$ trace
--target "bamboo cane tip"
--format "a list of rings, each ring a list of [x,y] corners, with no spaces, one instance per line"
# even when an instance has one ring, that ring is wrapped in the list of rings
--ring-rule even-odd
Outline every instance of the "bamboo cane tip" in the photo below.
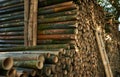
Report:
[[[4,59],[2,63],[2,65],[3,69],[8,70],[10,70],[13,66],[13,58],[11,57],[7,57],[9,58]]]
[[[38,69],[42,69],[43,67],[44,66],[42,61],[38,61],[40,62],[37,62],[36,66]]]
[[[38,61],[43,61],[44,62],[45,61],[45,57],[43,55],[39,55],[38,57]]]

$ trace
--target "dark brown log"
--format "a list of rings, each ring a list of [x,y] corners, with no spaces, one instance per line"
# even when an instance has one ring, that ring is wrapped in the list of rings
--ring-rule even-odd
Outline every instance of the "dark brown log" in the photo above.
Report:
[[[76,10],[78,9],[76,9],[72,10],[66,11],[55,13],[43,15],[39,15],[38,19],[39,17],[39,19],[48,18],[61,16],[65,16],[74,15],[78,15],[80,13]]]
[[[39,34],[43,35],[47,35],[51,34],[49,35],[60,34],[78,34],[78,29],[49,29],[51,30],[46,30],[38,31],[38,35],[41,35]]]
[[[73,28],[71,29],[76,28],[78,27],[78,23],[75,22],[77,21],[68,21],[66,22],[59,22],[55,23],[43,24],[39,24],[38,26],[38,30],[42,30],[53,29],[69,29]]]
[[[69,21],[74,21],[79,19],[80,18],[76,15],[70,15],[68,16],[62,16],[51,18],[44,18],[46,19],[42,18],[44,19],[39,19],[38,22],[42,24],[45,23],[60,22]]]
[[[54,64],[58,62],[58,57],[54,55],[49,56],[51,57],[45,57],[45,63],[48,64]]]
[[[59,40],[57,39],[62,40],[75,40],[77,37],[77,35],[71,34],[63,34],[61,35],[38,35],[38,40],[47,40],[51,39],[54,40]]]
[[[49,14],[58,12],[70,10],[77,9],[78,8],[77,5],[73,4],[74,5],[71,5],[60,7],[55,8],[57,7],[53,8],[50,9],[46,10],[45,10],[41,8],[39,8],[38,14],[42,15],[43,14]]]

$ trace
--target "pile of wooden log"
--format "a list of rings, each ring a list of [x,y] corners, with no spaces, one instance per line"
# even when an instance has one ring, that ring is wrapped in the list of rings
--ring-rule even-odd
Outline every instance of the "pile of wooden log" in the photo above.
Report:
[[[23,39],[24,33],[24,0],[16,0],[18,1],[14,0],[11,1],[7,0],[2,0],[2,1],[0,0],[0,50],[4,49],[5,48],[16,47],[24,45],[24,39],[23,41],[24,37]]]
[[[35,51],[26,51],[22,52],[24,51],[18,52],[4,52],[0,54],[1,57],[0,62],[0,75],[3,75],[9,77],[79,77],[80,71],[79,72],[80,68],[80,61],[81,63],[80,55],[74,50],[70,50],[60,49],[62,50],[54,51],[41,51],[43,50]]]
[[[62,1],[62,3],[55,4],[53,5],[48,5],[50,4],[49,1],[45,1],[49,4],[43,7],[42,6],[42,5],[39,6],[38,17],[38,35],[37,40],[38,38],[37,44],[40,45],[61,45],[59,46],[66,44],[70,45],[71,48],[71,45],[76,45],[78,32],[78,22],[79,16],[78,18],[79,10],[78,12],[79,8],[78,5],[73,2],[75,1],[71,1],[63,2],[63,1],[66,1],[64,0]],[[58,0],[59,1],[55,1],[56,3],[60,1]],[[55,2],[54,1],[52,2],[53,3]],[[40,4],[42,3],[40,2],[39,2]]]

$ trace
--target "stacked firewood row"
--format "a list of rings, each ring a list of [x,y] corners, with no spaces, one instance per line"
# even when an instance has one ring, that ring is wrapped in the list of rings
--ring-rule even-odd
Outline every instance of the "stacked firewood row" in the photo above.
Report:
[[[0,50],[7,48],[20,46],[24,45],[24,39],[23,41],[24,31],[24,0],[16,0],[18,1],[14,0],[10,0],[12,1],[7,0],[4,0],[0,1]]]
[[[78,66],[82,65],[79,63],[81,62],[80,55],[74,50],[70,50],[60,49],[62,50],[54,51],[41,51],[43,50],[35,51],[31,51],[33,52],[29,51],[13,52],[8,52],[4,53],[6,52],[0,54],[1,57],[0,62],[0,75],[6,76],[9,77],[79,77],[80,72],[81,74],[80,67]],[[55,52],[53,53],[50,52]]]
[[[59,46],[66,44],[72,45],[76,45],[76,41],[78,33],[78,28],[77,30],[78,24],[78,22],[77,22],[79,18],[78,16],[79,12],[78,9],[79,11],[78,5],[76,5],[73,1],[69,1],[56,4],[52,5],[49,5],[50,4],[48,0],[47,2],[46,0],[46,4],[48,2],[48,6],[47,4],[46,6],[42,7],[42,5],[39,6],[38,15],[38,31],[37,40],[38,38],[37,44],[40,45],[61,45]],[[55,2],[60,2],[58,1],[60,0],[56,1]],[[40,2],[39,2],[40,4],[42,3]],[[52,2],[54,3],[54,1]]]

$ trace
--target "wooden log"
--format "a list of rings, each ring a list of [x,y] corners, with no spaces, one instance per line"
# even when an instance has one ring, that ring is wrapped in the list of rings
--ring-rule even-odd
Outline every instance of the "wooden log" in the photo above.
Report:
[[[24,15],[23,14],[19,14],[19,15],[10,16],[10,17],[1,18],[0,21],[1,22],[3,22],[11,20],[19,19],[23,19],[24,17]]]
[[[5,32],[14,31],[18,32],[16,31],[23,31],[24,29],[24,27],[14,27],[12,28],[4,28],[0,29],[0,32]]]
[[[50,9],[46,10],[45,10],[41,8],[39,8],[38,14],[40,15],[45,14],[49,14],[58,12],[70,10],[77,9],[78,8],[77,5],[73,4],[74,5],[71,5],[60,7],[55,8],[57,7],[53,8]]]
[[[48,35],[61,34],[78,34],[78,29],[52,29],[48,30],[38,31],[38,35]]]
[[[61,3],[48,6],[46,6],[39,9],[43,10],[46,10],[54,8],[62,7],[65,6],[69,6],[74,4],[73,1],[67,1],[69,2],[65,2]]]
[[[10,27],[23,26],[24,24],[23,20],[19,20],[21,21],[16,21],[18,22],[15,21],[7,23],[8,22],[0,24],[0,28],[5,28]]]
[[[38,35],[38,40],[50,40],[48,39],[57,40],[74,40],[78,37],[76,35],[72,34],[63,34],[59,35]]]
[[[45,45],[50,44],[73,44],[77,43],[73,40],[37,40],[38,45],[44,45],[47,44]]]
[[[2,68],[5,70],[10,70],[12,68],[13,64],[13,58],[11,57],[7,57],[9,58],[5,58],[2,62]]]
[[[57,23],[43,24],[39,24],[38,26],[38,30],[43,30],[47,29],[45,30],[50,29],[69,29],[73,28],[71,29],[76,28],[78,27],[78,23],[74,22],[75,21],[71,22],[67,21],[69,22],[61,22]]]
[[[13,47],[17,47],[22,46],[24,45],[14,44],[0,44],[0,47],[3,48]]]
[[[24,35],[24,32],[20,31],[22,32],[2,32],[1,31],[0,36],[9,36],[12,35],[10,36],[20,35]]]
[[[12,5],[23,2],[25,0],[16,0],[18,1],[14,0],[8,2],[7,0],[5,2],[5,0],[1,2],[0,3],[0,8],[3,7]]]
[[[5,10],[10,9],[16,7],[23,6],[23,3],[19,3],[17,4],[16,4],[8,6],[2,7],[0,8],[2,11]]]
[[[3,38],[3,40],[7,40],[10,39],[8,40],[13,39],[15,40],[16,39],[22,40],[23,38],[23,36],[0,36],[1,41]]]
[[[75,9],[73,10],[66,11],[55,13],[43,15],[39,15],[38,17],[39,19],[48,18],[61,16],[65,16],[74,15],[78,15],[80,13]]]
[[[22,6],[17,6],[19,7],[9,9],[3,10],[0,11],[0,15],[1,14],[7,13],[10,12],[8,13],[16,11],[21,11],[25,8]]]
[[[24,44],[24,40],[0,40],[0,44]]]
[[[45,64],[44,67],[47,67],[51,69],[51,73],[54,74],[52,73],[56,73],[56,65],[54,64]]]
[[[45,57],[45,63],[48,64],[54,64],[58,62],[58,57],[54,55],[49,56],[51,57]]]
[[[71,15],[67,16],[61,16],[53,18],[47,18],[43,19],[45,18],[41,19],[38,19],[38,22],[42,24],[45,23],[60,22],[69,21],[74,21],[79,19],[77,15]]]
[[[1,15],[0,18],[4,18],[17,15],[24,14],[24,12],[22,11],[18,12],[16,12],[8,14]]]
[[[58,4],[59,3],[65,2],[68,1],[68,0],[57,0],[57,1],[55,1],[53,0],[51,1],[51,0],[39,0],[39,5],[40,7],[43,7],[43,6],[48,6],[48,5]],[[69,0],[69,1],[71,1]]]
[[[43,67],[43,72],[46,76],[50,76],[51,74],[51,68],[47,67]]]

